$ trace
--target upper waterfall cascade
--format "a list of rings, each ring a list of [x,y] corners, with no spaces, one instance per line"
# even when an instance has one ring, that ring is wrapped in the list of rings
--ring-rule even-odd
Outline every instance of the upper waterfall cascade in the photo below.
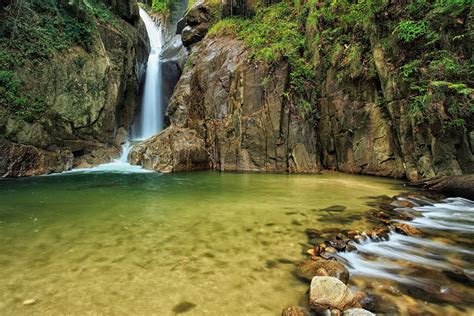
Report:
[[[160,54],[162,49],[163,39],[161,26],[156,24],[146,12],[146,11],[140,8],[140,15],[145,24],[150,43],[150,53],[148,59],[145,80],[145,84],[141,110],[135,128],[136,134],[132,137],[137,140],[142,140],[150,137],[160,132],[163,127],[163,121],[161,95],[161,77]]]

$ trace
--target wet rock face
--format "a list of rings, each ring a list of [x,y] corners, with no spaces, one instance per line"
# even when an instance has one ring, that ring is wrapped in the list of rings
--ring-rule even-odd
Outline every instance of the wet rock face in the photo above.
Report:
[[[315,150],[314,135],[307,123],[293,115],[282,96],[286,90],[288,77],[288,66],[283,62],[274,67],[249,63],[244,46],[240,41],[229,38],[208,39],[202,42],[199,48],[188,63],[176,87],[167,109],[166,116],[167,123],[182,128],[194,130],[198,138],[203,142],[208,153],[211,168],[226,171],[314,172],[319,171]],[[265,78],[271,78],[264,87],[263,83]]]
[[[171,97],[175,87],[183,71],[188,55],[188,51],[183,45],[180,35],[175,35],[164,46],[160,57],[161,59],[161,74],[162,78],[161,97],[162,97],[161,104],[167,105]]]
[[[129,160],[131,164],[138,165],[142,165],[144,168],[159,171],[164,173],[182,171],[201,170],[209,168],[209,158],[203,140],[199,138],[196,131],[190,129],[171,126],[155,136],[132,147],[129,154]]]
[[[61,172],[71,169],[73,162],[73,156],[70,150],[65,150],[57,148],[49,150],[45,150],[39,149],[33,146],[17,144],[4,140],[0,140],[0,177],[20,177],[47,174],[55,172]]]

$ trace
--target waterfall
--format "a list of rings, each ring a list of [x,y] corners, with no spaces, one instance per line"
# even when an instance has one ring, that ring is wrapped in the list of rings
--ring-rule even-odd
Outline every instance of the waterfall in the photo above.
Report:
[[[140,114],[134,123],[132,140],[143,140],[159,133],[163,129],[163,124],[161,94],[161,75],[160,56],[163,38],[161,26],[156,24],[146,12],[146,11],[140,8],[140,15],[145,24],[150,43],[150,51],[147,63],[144,88]],[[125,172],[150,172],[138,166],[133,166],[128,163],[128,156],[130,149],[130,142],[127,141],[122,147],[122,153],[120,157],[112,162],[100,165],[96,167],[72,170],[71,172],[102,172],[106,171]]]
[[[150,43],[150,53],[148,58],[145,81],[144,91],[140,115],[135,125],[135,132],[134,139],[141,140],[148,138],[156,134],[162,130],[163,124],[161,97],[161,75],[160,56],[163,38],[161,26],[157,25],[146,12],[146,11],[140,8],[140,15],[146,27]]]

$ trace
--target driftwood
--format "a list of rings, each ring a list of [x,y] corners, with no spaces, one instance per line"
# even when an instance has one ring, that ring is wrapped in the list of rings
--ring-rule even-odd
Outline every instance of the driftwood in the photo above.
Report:
[[[411,183],[411,185],[434,191],[440,192],[449,196],[457,196],[466,198],[474,200],[474,174],[467,174],[469,175],[451,176],[447,176],[432,180],[422,181]]]

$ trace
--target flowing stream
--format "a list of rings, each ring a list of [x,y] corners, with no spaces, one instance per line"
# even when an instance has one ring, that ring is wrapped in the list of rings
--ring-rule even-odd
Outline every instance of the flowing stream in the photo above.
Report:
[[[474,315],[474,202],[463,198],[449,198],[439,202],[425,200],[401,199],[414,206],[410,207],[400,207],[394,210],[411,213],[416,217],[411,221],[403,222],[420,229],[424,236],[406,236],[392,231],[389,235],[389,239],[377,242],[367,241],[355,245],[358,251],[338,253],[339,258],[348,267],[355,283],[363,288],[368,287],[385,298],[385,310],[394,314],[412,315],[418,312],[422,315],[434,315],[439,313],[439,306],[444,306],[444,315]],[[425,303],[422,309],[413,305],[413,298]]]

